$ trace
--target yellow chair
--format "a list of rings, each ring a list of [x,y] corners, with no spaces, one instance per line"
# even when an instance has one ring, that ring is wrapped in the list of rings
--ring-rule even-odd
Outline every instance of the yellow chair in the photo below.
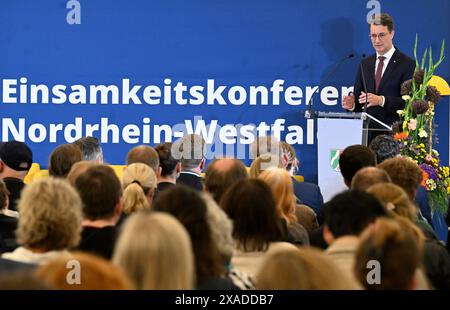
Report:
[[[32,181],[34,181],[45,178],[49,177],[49,173],[48,170],[41,170],[37,172],[36,172],[33,177]]]
[[[24,179],[24,183],[27,184],[31,183],[33,180],[35,174],[40,171],[40,165],[37,163],[33,163],[30,169]]]
[[[120,180],[122,180],[123,175],[123,171],[126,166],[127,165],[109,165],[109,167],[111,167],[114,171],[119,179]]]

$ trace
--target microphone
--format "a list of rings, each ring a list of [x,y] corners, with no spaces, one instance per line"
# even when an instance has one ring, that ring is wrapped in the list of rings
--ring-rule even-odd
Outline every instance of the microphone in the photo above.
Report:
[[[361,60],[360,65],[360,69],[362,78],[363,86],[364,91],[366,95],[366,98],[363,110],[365,113],[367,110],[368,101],[367,92],[367,88],[366,81],[363,69],[362,62]],[[363,60],[366,56],[366,54],[362,54],[362,58]],[[356,100],[359,100],[359,98],[355,98],[355,106],[356,104]]]
[[[338,69],[345,61],[354,57],[354,53],[352,53],[347,55],[343,58],[338,61],[335,66],[323,80],[323,81],[320,86],[318,86],[314,93],[318,92],[321,87],[322,86],[329,82],[330,78],[336,73]],[[314,113],[312,111],[312,103],[313,97],[312,95],[308,102],[308,107],[306,111],[305,112],[305,118],[312,118]]]

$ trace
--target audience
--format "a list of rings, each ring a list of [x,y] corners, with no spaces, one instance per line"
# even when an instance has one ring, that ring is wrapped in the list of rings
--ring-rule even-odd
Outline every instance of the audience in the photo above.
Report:
[[[126,160],[126,165],[130,165],[134,163],[141,163],[145,164],[154,170],[156,177],[160,175],[161,171],[158,153],[157,153],[155,149],[149,146],[145,145],[141,145],[133,148],[128,152]]]
[[[343,177],[344,182],[350,189],[352,180],[355,174],[362,168],[372,166],[376,166],[376,156],[374,152],[367,147],[362,145],[352,145],[345,148],[339,158],[339,163],[340,171]]]
[[[25,143],[17,141],[4,142],[0,147],[0,177],[4,182],[8,190],[9,194],[8,198],[9,202],[9,209],[17,212],[17,203],[20,197],[22,191],[25,186],[24,179],[30,169],[33,162],[33,155],[31,150]]]
[[[127,166],[124,170],[123,175],[123,213],[128,215],[134,212],[149,209],[152,204],[153,198],[155,194],[157,186],[157,179],[153,169],[146,165],[141,163],[136,163]]]
[[[53,178],[48,178],[36,181],[27,186],[24,190],[18,206],[20,214],[17,232],[17,241],[21,246],[12,252],[3,254],[3,258],[20,262],[32,264],[43,264],[54,258],[64,255],[69,255],[68,250],[74,247],[79,243],[81,228],[81,201],[79,196],[67,181]]]
[[[83,160],[86,161],[91,161],[98,164],[103,164],[103,151],[99,141],[97,138],[91,136],[87,136],[79,139],[74,142],[74,143],[81,151],[83,156]]]
[[[138,213],[133,215],[125,222],[114,253],[113,262],[124,270],[133,281],[137,289],[146,290],[185,290],[194,288],[195,280],[194,260],[190,237],[188,233],[181,223],[169,214],[154,212],[152,213]]]
[[[14,250],[17,246],[15,234],[15,231],[17,227],[18,219],[18,212],[14,211],[8,209],[9,199],[8,197],[9,193],[4,182],[0,178],[0,254],[4,252],[8,252]]]
[[[82,153],[79,147],[73,144],[64,144],[55,148],[51,154],[49,160],[49,166],[48,170],[50,176],[57,177],[65,178],[69,173],[73,165],[77,162],[82,161],[83,157]]]
[[[112,255],[117,233],[116,225],[121,215],[123,203],[122,200],[122,186],[113,169],[107,166],[101,165],[97,165],[90,168],[76,179],[75,186],[79,193],[83,203],[83,227],[81,241],[78,247],[79,250],[98,255],[107,259],[111,259]]]
[[[181,167],[180,165],[180,161],[172,156],[172,143],[163,143],[156,146],[155,149],[158,154],[159,158],[159,162],[161,170],[160,174],[157,179],[158,179],[158,184],[157,186],[158,192],[161,192],[172,187],[176,185],[176,181],[180,172]]]
[[[359,170],[354,176],[351,183],[351,190],[365,191],[371,186],[375,184],[382,183],[390,183],[391,179],[387,172],[379,168],[373,167],[366,167]]]
[[[176,182],[182,185],[188,186],[200,191],[203,191],[203,183],[200,175],[205,166],[205,141],[201,135],[195,134],[190,134],[185,136],[174,145],[179,156],[173,156],[176,158],[180,159],[181,169],[179,176]]]

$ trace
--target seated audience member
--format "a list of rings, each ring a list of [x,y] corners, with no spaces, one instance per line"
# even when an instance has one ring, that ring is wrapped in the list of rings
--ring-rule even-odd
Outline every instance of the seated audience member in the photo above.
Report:
[[[196,190],[183,186],[176,186],[159,194],[153,205],[153,210],[156,211],[166,212],[172,215],[182,223],[190,235],[195,260],[196,280],[196,289],[236,289],[229,277],[226,277],[226,270],[218,248],[214,241],[209,224],[207,220],[207,208],[204,201]]]
[[[3,254],[2,258],[30,264],[43,264],[52,259],[64,255],[69,255],[68,249],[75,247],[78,243],[80,239],[81,223],[81,200],[76,192],[67,181],[51,178],[47,178],[30,183],[24,190],[18,206],[20,214],[17,232],[17,241],[21,246],[12,252]]]
[[[37,279],[33,273],[31,268],[31,270],[17,270],[13,272],[7,274],[3,274],[0,278],[0,291],[9,290],[19,291],[30,290],[36,291],[43,290],[47,290],[52,289],[44,284],[41,280]],[[11,263],[22,264],[10,261],[8,261]],[[31,265],[34,269],[37,266]]]
[[[375,184],[382,183],[390,183],[391,179],[387,173],[383,170],[379,168],[373,167],[366,167],[359,170],[354,176],[351,183],[351,190],[366,191],[370,187]]]
[[[41,281],[50,288],[58,290],[129,290],[134,288],[131,282],[124,272],[118,267],[104,259],[87,253],[78,252],[73,254],[68,257],[60,257],[50,261],[37,269],[34,274],[37,279]],[[79,267],[79,275],[70,274],[70,270],[74,270]]]
[[[232,234],[233,230],[233,226],[232,222],[227,215],[217,204],[211,196],[207,193],[203,193],[202,197],[207,206],[207,220],[211,230],[213,239],[216,244],[221,255],[222,261],[227,270],[227,275],[239,289],[244,290],[254,289],[254,285],[250,276],[245,273],[235,269],[231,264],[231,259],[233,255],[234,245]]]
[[[0,254],[4,252],[8,252],[14,250],[17,246],[15,234],[15,231],[17,227],[18,219],[18,212],[14,211],[8,209],[9,199],[8,197],[9,193],[4,182],[0,178]]]
[[[207,167],[205,173],[205,191],[209,192],[217,203],[220,204],[220,200],[225,192],[236,183],[240,180],[248,178],[248,174],[247,170],[245,166],[240,160],[229,158],[224,158],[213,160]]]
[[[274,198],[276,203],[277,212],[282,219],[283,224],[286,228],[291,242],[309,246],[309,239],[308,234],[318,226],[314,211],[306,206],[297,206],[290,175],[285,169],[275,168],[268,168],[260,174],[259,179],[263,180],[271,189]],[[298,213],[301,215],[297,217],[297,209],[301,209]],[[305,230],[305,225],[311,230],[309,231]]]
[[[304,248],[300,250],[295,249],[280,251],[269,256],[264,262],[256,278],[256,285],[257,289],[266,290],[352,290],[359,289],[359,285],[336,266],[333,261],[318,250],[310,248]]]
[[[325,225],[323,233],[325,241],[328,243],[329,247],[325,250],[325,254],[329,257],[349,276],[353,276],[354,261],[354,257],[360,241],[360,235],[369,225],[374,223],[377,218],[381,216],[385,216],[387,213],[384,208],[376,198],[369,194],[363,192],[353,191],[350,190],[337,195],[325,205]]]
[[[440,289],[450,289],[450,256],[443,245],[432,236],[425,239],[424,233],[426,236],[428,231],[422,229],[420,225],[417,225],[418,218],[417,213],[417,209],[402,188],[394,184],[381,183],[370,187],[367,191],[372,194],[382,202],[387,210],[404,219],[414,225],[425,240],[424,249],[424,254],[422,260],[427,277],[435,288]]]
[[[146,290],[189,290],[194,288],[195,280],[195,275],[193,253],[189,235],[183,225],[171,215],[157,212],[150,213],[140,213],[132,215],[125,223],[122,230],[114,253],[113,262],[124,270],[133,281],[137,289]]]
[[[394,137],[390,135],[379,135],[372,140],[369,147],[376,155],[378,165],[384,161],[384,160],[398,156],[400,153],[400,145],[398,141],[394,139]]]
[[[280,141],[274,136],[257,136],[255,140],[250,144],[249,148],[250,158],[255,159],[263,155],[275,156],[281,159],[283,156],[283,151],[281,148]]]
[[[11,141],[5,142],[0,146],[0,177],[5,183],[9,193],[8,199],[9,201],[9,209],[13,211],[17,211],[17,203],[20,197],[20,195],[25,185],[23,181],[31,167],[33,162],[33,157],[31,149],[23,142],[15,141]]]
[[[258,178],[259,175],[265,170],[272,167],[284,168],[280,158],[276,156],[268,155],[262,155],[253,160],[250,167],[249,172],[249,176],[252,178]]]
[[[159,158],[159,163],[161,168],[161,172],[158,178],[158,183],[157,188],[159,192],[163,191],[176,185],[176,181],[180,172],[180,162],[172,156],[171,151],[172,147],[172,143],[163,143],[156,146],[155,149],[158,154]]]
[[[415,201],[416,194],[422,181],[422,171],[416,163],[407,157],[398,156],[384,161],[378,165],[379,168],[385,170],[390,176],[393,183],[401,187],[407,194],[411,201]],[[432,237],[438,239],[432,227],[419,215],[417,223],[424,231],[428,237]],[[420,212],[418,208],[416,212]]]
[[[361,242],[356,252],[354,269],[356,277],[364,287],[369,290],[402,290],[415,289],[418,281],[416,272],[420,265],[421,253],[418,245],[413,235],[407,230],[403,229],[397,222],[387,219],[378,219],[372,228],[363,234]],[[371,277],[367,274],[373,269],[367,268],[369,261],[375,261],[379,263],[379,277]],[[374,281],[367,281],[371,279]]]
[[[181,170],[176,182],[179,184],[194,188],[200,191],[203,191],[203,182],[200,175],[205,166],[205,140],[199,134],[190,134],[184,136],[182,139],[178,140],[176,144],[181,165]],[[179,157],[173,156],[177,159]]]
[[[117,234],[116,224],[122,212],[122,189],[121,184],[113,169],[107,166],[101,165],[97,165],[90,168],[76,179],[75,186],[79,193],[83,204],[83,217],[82,228],[83,226],[81,241],[78,247],[79,250],[98,255],[107,259],[111,259]]]
[[[154,197],[157,185],[157,179],[153,169],[146,165],[141,163],[137,163],[126,166],[123,173],[123,213],[128,215],[136,211],[148,210],[152,204],[153,198]]]
[[[308,206],[314,210],[316,214],[320,214],[323,203],[323,197],[319,186],[315,184],[308,182],[301,182],[297,181],[294,177],[296,175],[300,165],[299,161],[297,158],[296,153],[293,147],[289,144],[283,141],[282,140],[281,145],[284,154],[284,158],[286,162],[285,169],[290,173],[293,185],[295,195],[297,199],[297,204],[303,204]]]
[[[348,188],[350,188],[353,177],[360,169],[365,167],[376,166],[376,156],[374,152],[367,147],[362,145],[351,145],[344,149],[342,153],[339,158],[339,165],[341,173],[343,177],[344,181]]]
[[[276,204],[269,186],[261,180],[257,179],[248,179],[239,181],[230,188],[221,200],[221,207],[228,215],[233,222],[233,237],[235,241],[235,249],[231,261],[232,266],[237,270],[244,272],[253,278],[260,269],[263,259],[268,255],[279,250],[286,249],[297,249],[292,243],[283,242],[286,238],[284,230],[280,220],[281,216],[277,209]]]
[[[71,168],[69,173],[66,178],[69,182],[71,185],[75,187],[75,182],[78,177],[84,173],[90,168],[98,165],[100,165],[92,161],[82,161],[76,162]]]
[[[57,177],[66,178],[72,167],[76,162],[82,161],[83,157],[82,153],[78,146],[71,144],[64,144],[55,148],[51,154],[49,158],[49,166],[48,170],[50,176]]]
[[[152,168],[158,177],[161,172],[159,158],[158,154],[155,149],[149,146],[145,145],[141,145],[133,148],[128,152],[126,160],[127,165],[130,165],[134,163],[142,163],[147,165]]]
[[[94,162],[98,164],[103,164],[103,153],[102,148],[98,139],[94,137],[90,136],[88,136],[79,139],[74,142],[75,145],[79,147],[79,148],[82,152],[84,162],[85,161],[90,161]]]

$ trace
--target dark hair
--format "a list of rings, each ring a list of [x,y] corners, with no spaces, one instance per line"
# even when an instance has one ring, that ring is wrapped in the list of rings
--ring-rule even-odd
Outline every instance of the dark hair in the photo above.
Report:
[[[175,145],[179,149],[177,150],[181,155],[179,159],[181,163],[182,169],[190,169],[197,168],[203,160],[205,151],[204,149],[205,145],[205,141],[201,135],[195,134],[189,134],[178,140]]]
[[[159,158],[159,164],[162,169],[161,174],[161,176],[168,176],[174,173],[176,166],[179,162],[179,160],[175,159],[172,155],[171,153],[172,143],[166,142],[167,143],[163,143],[156,146],[155,149],[158,154]]]
[[[378,14],[374,14],[372,17],[370,25],[369,23],[369,28],[371,24],[378,25],[386,26],[387,27],[389,32],[392,32],[394,29],[394,23],[393,19],[389,14],[385,13],[382,13]]]
[[[240,160],[234,159],[216,159],[209,164],[205,172],[205,185],[207,189],[213,196],[214,200],[218,203],[220,203],[220,200],[227,189],[228,189],[240,180],[248,178],[247,170],[244,164]],[[224,167],[216,167],[221,163],[225,163],[225,161],[229,164]]]
[[[184,186],[177,185],[160,193],[151,208],[155,211],[160,211],[169,213],[178,219],[186,229],[190,236],[192,243],[195,260],[197,279],[198,282],[210,277],[215,277],[223,275],[224,271],[222,264],[222,259],[218,249],[213,240],[212,234],[207,217],[207,206],[205,202],[198,193],[194,190]]]
[[[279,241],[283,241],[283,232],[280,219],[277,213],[275,201],[270,188],[264,181],[257,179],[248,179],[239,181],[235,184],[226,192],[221,201],[221,206],[233,222],[233,237],[244,251],[266,251],[270,242]]]
[[[97,165],[90,168],[76,179],[75,186],[79,193],[83,203],[83,213],[85,217],[90,220],[105,219],[109,218],[114,214],[115,208],[122,195],[122,189],[120,181],[112,168],[104,165]]]
[[[376,156],[374,152],[367,147],[362,145],[351,145],[344,149],[342,153],[339,158],[339,163],[341,174],[349,187],[352,179],[356,172],[362,168],[368,166],[376,166]]]
[[[10,193],[9,192],[6,186],[6,185],[2,179],[0,179],[0,210],[6,209],[7,207],[7,203],[6,203]]]
[[[82,153],[80,148],[73,144],[64,144],[55,148],[51,154],[49,160],[49,175],[56,177],[61,177],[65,178],[70,171],[73,164],[82,160]]]
[[[91,136],[87,136],[79,139],[74,142],[75,145],[79,147],[82,152],[83,156],[83,160],[90,161],[95,161],[99,159],[102,155],[103,154],[101,146],[99,140],[96,138]]]
[[[400,146],[398,142],[392,136],[388,135],[379,135],[372,140],[369,147],[376,155],[378,165],[382,162],[387,159],[392,158],[400,154]]]
[[[126,160],[128,166],[134,163],[143,163],[147,165],[153,169],[156,174],[158,172],[159,164],[159,156],[155,149],[149,146],[144,145],[140,145],[133,148],[128,152]]]
[[[336,238],[346,235],[358,235],[371,223],[375,221],[377,217],[384,216],[387,214],[385,209],[379,201],[372,195],[364,192],[349,190],[335,196],[327,203],[324,205],[325,219],[325,224],[329,229],[335,238]]]

